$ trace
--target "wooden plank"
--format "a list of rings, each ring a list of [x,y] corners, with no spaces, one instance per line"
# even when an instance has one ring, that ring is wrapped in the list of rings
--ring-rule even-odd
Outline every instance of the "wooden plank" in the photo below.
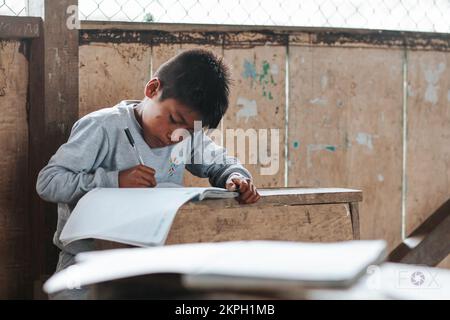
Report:
[[[206,43],[211,43],[216,33],[239,34],[244,32],[248,33],[252,32],[259,35],[258,40],[254,39],[253,44],[264,45],[267,41],[272,42],[277,39],[281,39],[286,35],[292,35],[291,43],[302,45],[349,47],[374,47],[390,49],[394,48],[401,49],[407,48],[438,51],[450,51],[450,35],[443,33],[394,31],[342,28],[304,27],[279,26],[223,25],[197,24],[167,23],[148,23],[105,21],[81,21],[81,30],[97,30],[107,32],[112,30],[129,31],[138,34],[148,32],[161,32],[167,35],[162,37],[162,41],[173,41],[173,35],[177,33],[187,35],[190,42],[196,39],[189,39],[189,33],[198,33],[203,34],[203,38],[209,37]]]
[[[28,212],[28,202],[26,197],[27,189],[28,157],[27,97],[28,81],[28,72],[27,47],[25,43],[20,41],[0,41],[0,103],[2,110],[0,121],[0,149],[2,153],[0,160],[0,286],[0,299],[30,298],[32,290],[31,282],[31,233]]]
[[[285,163],[284,151],[285,137],[285,106],[286,102],[285,89],[285,72],[286,50],[284,46],[261,46],[250,48],[229,48],[226,42],[224,54],[225,60],[230,64],[234,82],[231,92],[230,109],[225,116],[224,125],[225,134],[224,138],[225,146],[230,154],[236,156],[253,175],[255,184],[258,188],[271,187],[284,187]],[[238,141],[242,138],[245,143],[240,146]],[[249,36],[241,33],[240,38],[245,38]]]
[[[293,206],[302,205],[328,204],[343,203],[350,203],[362,201],[362,192],[358,190],[326,188],[308,189],[304,188],[282,188],[280,189],[260,189],[259,191],[261,198],[257,203],[243,206],[234,199],[222,199],[218,200],[206,199],[200,202],[190,203],[183,205],[193,209],[217,210],[224,208],[232,208],[249,207],[262,208],[265,206],[284,206],[289,205]]]
[[[41,18],[35,17],[26,17],[4,16],[0,16],[0,39],[29,39],[38,38],[40,35]]]
[[[436,266],[444,260],[450,253],[450,200],[448,200],[441,206],[418,227],[394,250],[390,253],[389,260],[394,262],[398,262],[410,264],[416,264],[432,266]]]
[[[52,243],[52,238],[55,230],[57,215],[55,206],[39,199],[35,189],[36,181],[38,173],[61,144],[67,140],[73,124],[78,117],[78,29],[67,29],[67,8],[71,5],[77,5],[78,0],[62,0],[57,2],[49,0],[36,0],[30,3],[29,14],[42,17],[45,23],[42,29],[42,37],[32,41],[30,59],[30,82],[29,105],[29,115],[28,120],[30,136],[29,151],[29,177],[28,181],[30,205],[30,219],[32,227],[32,258],[33,276],[38,282],[43,276],[54,273],[57,258],[57,249]]]
[[[406,174],[407,178],[406,211],[406,235],[408,235],[423,222],[444,203],[448,200],[450,191],[450,125],[450,115],[449,111],[450,99],[450,53],[434,52],[410,51],[408,55],[408,76],[407,121],[408,125]]]
[[[80,64],[80,89],[79,116],[81,117],[96,110],[107,107],[111,107],[123,100],[142,100],[145,96],[144,92],[145,86],[150,77],[151,71],[151,46],[144,44],[134,44],[126,43],[122,44],[108,43],[92,43],[88,45],[82,45],[79,50]]]
[[[448,256],[437,265],[437,269],[438,268],[450,269],[450,253]]]
[[[354,240],[360,240],[360,231],[359,212],[359,203],[355,202],[351,202],[350,205],[350,210],[352,223],[352,227],[354,236]]]
[[[402,125],[402,52],[398,50],[387,51],[371,49],[325,48],[289,46],[290,87],[288,148],[289,166],[288,186],[328,187],[339,186],[363,190],[367,196],[361,206],[361,239],[384,238],[391,249],[401,242]]]
[[[237,240],[274,240],[327,242],[349,240],[353,239],[353,233],[348,204],[325,204],[310,206],[244,206],[233,208],[228,208],[213,212],[209,208],[205,209],[194,208],[195,205],[180,209],[174,221],[166,242],[168,244],[199,242],[211,242]]]

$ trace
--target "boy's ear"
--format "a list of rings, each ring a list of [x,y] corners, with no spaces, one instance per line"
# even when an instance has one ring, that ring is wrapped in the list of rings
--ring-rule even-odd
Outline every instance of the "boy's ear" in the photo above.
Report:
[[[157,78],[153,78],[146,84],[145,91],[145,96],[151,99],[152,98],[154,98],[159,92],[161,88],[161,83],[159,79]]]

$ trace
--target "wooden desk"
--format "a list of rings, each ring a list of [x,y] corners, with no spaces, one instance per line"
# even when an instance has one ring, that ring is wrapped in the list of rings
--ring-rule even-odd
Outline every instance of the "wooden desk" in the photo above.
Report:
[[[180,208],[167,238],[166,244],[171,244],[244,240],[274,240],[328,242],[360,239],[358,204],[362,199],[362,192],[358,190],[327,188],[284,188],[280,189],[260,189],[261,198],[257,203],[250,205],[240,205],[233,199],[218,199],[187,203]],[[127,245],[109,243],[105,241],[96,240],[96,248],[101,249],[108,249],[122,247]]]

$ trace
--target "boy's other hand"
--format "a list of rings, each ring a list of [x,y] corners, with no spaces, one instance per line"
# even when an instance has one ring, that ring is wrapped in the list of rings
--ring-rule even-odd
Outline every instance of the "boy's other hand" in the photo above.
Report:
[[[233,175],[228,178],[226,185],[226,189],[230,191],[235,191],[239,192],[239,197],[238,195],[237,201],[241,204],[251,204],[256,202],[261,198],[257,190],[252,181],[241,176],[233,176]]]
[[[138,165],[129,169],[119,172],[119,188],[137,188],[154,187],[156,186],[155,171],[153,168],[142,165]]]

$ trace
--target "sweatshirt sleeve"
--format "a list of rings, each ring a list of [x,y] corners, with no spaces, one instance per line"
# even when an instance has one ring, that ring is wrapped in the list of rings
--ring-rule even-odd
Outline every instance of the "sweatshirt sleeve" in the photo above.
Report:
[[[49,202],[66,203],[74,203],[80,199],[85,193],[97,187],[118,187],[118,171],[107,171],[99,166],[108,154],[109,144],[107,133],[99,121],[94,118],[86,117],[76,122],[67,143],[63,144],[52,157],[47,164],[40,172],[38,176],[36,187],[37,192],[41,198]]]
[[[203,133],[199,138],[197,136],[194,140],[191,156],[191,160],[190,164],[186,164],[186,169],[194,175],[205,178],[208,177],[209,181],[212,186],[224,188],[227,180],[230,175],[234,173],[238,173],[249,179],[252,179],[250,172],[242,166],[238,159],[227,155],[226,149],[218,145]],[[197,139],[202,139],[199,143]]]

